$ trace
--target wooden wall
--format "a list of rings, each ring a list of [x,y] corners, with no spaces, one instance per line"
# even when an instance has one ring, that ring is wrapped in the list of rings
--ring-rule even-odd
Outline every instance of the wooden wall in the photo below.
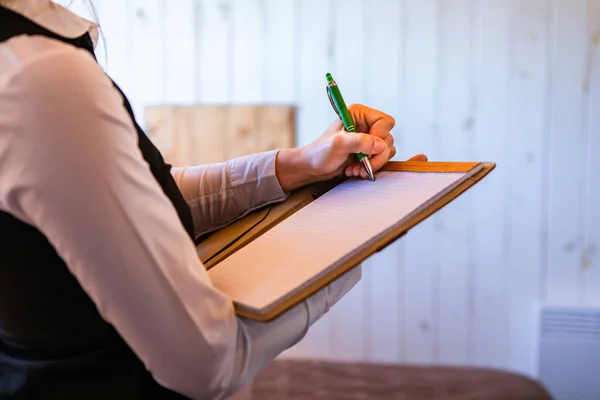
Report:
[[[324,93],[324,73],[332,72],[348,100],[379,108],[395,116],[398,160],[423,151],[435,160],[492,160],[499,165],[484,183],[419,227],[394,246],[365,263],[364,280],[287,355],[390,362],[467,364],[501,367],[536,374],[537,308],[542,304],[600,307],[600,20],[600,0],[168,0],[94,0],[106,39],[97,49],[99,60],[132,100],[138,117],[144,124],[144,106],[160,104],[289,104],[298,106],[297,145],[306,144],[322,132],[335,117]],[[76,1],[70,7],[89,16],[87,8]]]

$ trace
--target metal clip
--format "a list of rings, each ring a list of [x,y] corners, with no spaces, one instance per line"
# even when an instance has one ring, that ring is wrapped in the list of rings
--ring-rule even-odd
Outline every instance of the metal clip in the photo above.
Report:
[[[341,120],[341,116],[332,98],[331,93],[329,90],[329,86],[326,86],[326,89],[327,95],[332,106],[335,112]]]

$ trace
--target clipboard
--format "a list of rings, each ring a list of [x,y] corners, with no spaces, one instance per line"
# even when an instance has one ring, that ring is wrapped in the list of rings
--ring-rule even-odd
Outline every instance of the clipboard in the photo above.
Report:
[[[301,286],[298,290],[264,309],[258,310],[247,307],[240,302],[233,301],[237,315],[261,322],[268,322],[312,295],[377,252],[381,251],[403,236],[412,228],[454,200],[489,174],[497,165],[492,162],[452,162],[406,161],[404,162],[389,162],[379,171],[423,173],[463,173],[462,177],[450,188],[413,213],[351,252],[327,272]],[[285,201],[263,207],[200,240],[196,247],[199,258],[210,272],[222,262],[272,229],[346,180],[342,177],[307,186],[291,193]]]

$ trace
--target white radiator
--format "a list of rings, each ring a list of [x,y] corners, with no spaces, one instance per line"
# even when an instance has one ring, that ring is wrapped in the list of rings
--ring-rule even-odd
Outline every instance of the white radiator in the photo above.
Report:
[[[540,328],[539,357],[539,379],[557,400],[600,400],[600,309],[586,309],[562,307],[544,307],[542,311]]]

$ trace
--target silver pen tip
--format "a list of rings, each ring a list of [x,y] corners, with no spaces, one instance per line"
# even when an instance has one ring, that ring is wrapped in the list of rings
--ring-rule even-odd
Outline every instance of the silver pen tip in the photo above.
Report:
[[[371,181],[375,181],[375,179],[371,165],[369,160],[368,157],[365,157],[361,159],[361,162],[366,170],[369,178]]]

